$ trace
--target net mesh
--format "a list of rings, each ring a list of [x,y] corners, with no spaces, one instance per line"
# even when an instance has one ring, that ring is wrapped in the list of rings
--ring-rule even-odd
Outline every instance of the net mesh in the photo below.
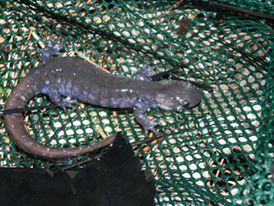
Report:
[[[7,96],[25,74],[37,66],[43,50],[49,39],[63,44],[64,56],[74,56],[79,53],[112,73],[132,77],[136,71],[146,65],[152,66],[156,71],[161,72],[173,69],[171,75],[184,79],[211,86],[212,90],[203,90],[203,103],[194,109],[178,113],[154,109],[147,112],[148,118],[160,120],[159,132],[164,136],[161,141],[151,143],[147,146],[136,151],[143,163],[144,167],[152,171],[156,179],[157,192],[156,201],[157,205],[274,205],[274,187],[271,172],[274,152],[273,147],[273,70],[272,62],[273,54],[273,30],[270,22],[250,16],[211,9],[204,6],[210,1],[169,1],[165,0],[151,1],[88,0],[84,1],[36,1],[28,0],[14,1],[10,0],[0,3],[0,38],[1,54],[0,107],[3,109]],[[121,130],[131,143],[145,139],[143,129],[135,122],[132,110],[112,110],[83,104],[66,110],[58,109],[36,112],[25,116],[25,126],[34,139],[50,147],[71,147],[94,143],[100,139],[102,134],[109,135]],[[43,167],[45,162],[31,157],[17,149],[7,134],[1,120],[0,135],[0,166],[5,167]],[[273,15],[273,2],[260,0],[230,1],[222,0],[213,2],[228,4],[240,8]],[[51,105],[49,99],[42,95],[35,97],[28,106]]]

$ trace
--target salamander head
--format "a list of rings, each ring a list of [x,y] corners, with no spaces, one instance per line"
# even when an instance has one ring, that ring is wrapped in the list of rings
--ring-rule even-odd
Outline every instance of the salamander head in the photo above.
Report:
[[[159,107],[165,110],[171,110],[180,111],[184,109],[187,109],[192,108],[199,104],[201,101],[202,96],[200,91],[194,86],[190,83],[189,82],[177,81],[169,81],[166,80],[158,82],[163,86],[159,86],[159,92],[156,93],[156,97],[155,98],[157,103]]]

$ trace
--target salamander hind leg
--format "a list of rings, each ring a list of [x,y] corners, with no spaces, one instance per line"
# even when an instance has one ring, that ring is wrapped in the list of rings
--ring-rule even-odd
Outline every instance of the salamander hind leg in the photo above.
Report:
[[[157,73],[150,67],[146,66],[136,72],[135,77],[135,78],[140,80],[151,81],[151,76],[155,75]]]
[[[45,49],[43,51],[41,58],[42,62],[46,62],[51,56],[56,55],[60,55],[60,51],[62,48],[62,46],[56,42],[52,40],[49,40],[46,45]]]
[[[58,91],[54,91],[46,94],[50,97],[51,101],[60,107],[64,109],[64,108],[71,107],[76,107],[74,106],[78,105],[78,101],[77,100],[70,97],[68,97],[61,95]]]

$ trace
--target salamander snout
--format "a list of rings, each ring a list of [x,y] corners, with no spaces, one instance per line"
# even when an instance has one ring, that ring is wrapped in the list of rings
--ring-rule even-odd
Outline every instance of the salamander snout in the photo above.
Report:
[[[159,107],[166,110],[173,110],[180,111],[184,109],[188,109],[192,108],[196,106],[201,102],[202,96],[201,91],[190,83],[186,82],[176,81],[170,81],[167,86],[167,84],[166,83],[166,88],[162,89],[160,93],[159,91],[156,96],[156,100]]]
[[[184,109],[189,109],[193,108],[198,105],[201,101],[202,96],[201,95],[200,91],[197,89],[193,89],[192,91],[184,96],[177,96],[176,99],[178,101],[174,101],[174,110],[179,111],[183,110]]]
[[[186,89],[185,88],[185,93],[182,94],[182,92],[178,92],[178,97],[177,97],[179,101],[182,108],[185,109],[190,109],[196,106],[201,102],[202,96],[201,91],[197,88],[191,84],[189,83],[186,84],[188,85]]]

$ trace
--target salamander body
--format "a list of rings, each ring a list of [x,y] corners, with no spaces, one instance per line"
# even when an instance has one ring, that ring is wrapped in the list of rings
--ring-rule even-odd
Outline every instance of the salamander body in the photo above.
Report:
[[[148,109],[159,107],[165,110],[180,110],[194,107],[201,102],[201,94],[199,90],[191,84],[186,82],[170,80],[170,81],[165,80],[156,82],[148,80],[147,76],[148,72],[139,73],[136,78],[132,78],[111,74],[103,70],[97,65],[77,57],[59,57],[48,61],[26,75],[13,90],[5,104],[5,110],[19,108],[24,108],[28,101],[40,93],[48,95],[52,102],[63,108],[72,106],[76,102],[82,102],[103,107],[112,108],[134,108],[135,119],[143,126],[146,134],[149,130],[155,132],[154,128],[159,122],[148,120],[144,114]],[[63,159],[84,154],[94,150],[94,147],[103,146],[109,144],[113,139],[107,139],[103,141],[98,145],[85,146],[77,148],[49,148],[37,142],[31,138],[24,127],[23,114],[9,114],[4,117],[5,126],[10,136],[14,141],[17,146],[26,152],[41,158],[48,159]]]

